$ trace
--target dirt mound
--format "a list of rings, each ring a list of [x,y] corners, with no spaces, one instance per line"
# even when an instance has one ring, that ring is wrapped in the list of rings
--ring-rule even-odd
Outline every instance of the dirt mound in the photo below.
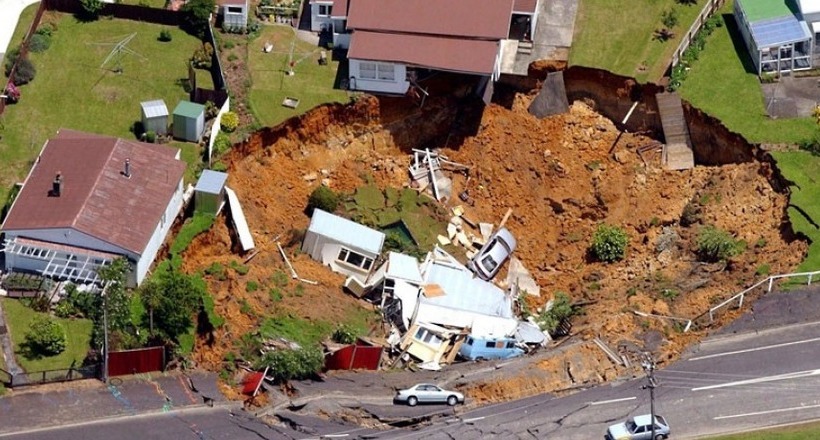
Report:
[[[244,274],[227,269],[223,277],[208,276],[218,312],[228,320],[209,340],[200,340],[194,358],[207,368],[219,369],[226,352],[235,350],[239,337],[259,325],[260,317],[272,312],[293,314],[308,319],[331,321],[364,305],[341,291],[342,278],[298,252],[301,235],[310,221],[303,211],[309,193],[322,182],[337,191],[349,193],[369,180],[382,187],[407,185],[410,147],[440,148],[450,159],[471,167],[470,178],[453,175],[453,195],[466,190],[474,203],[470,206],[454,197],[449,206],[463,205],[470,220],[497,223],[509,207],[513,213],[506,225],[518,239],[516,254],[541,285],[541,297],[526,297],[530,310],[538,310],[558,291],[568,292],[574,302],[584,302],[583,313],[574,319],[573,333],[600,338],[611,346],[654,351],[661,362],[674,357],[700,335],[683,332],[669,321],[638,317],[633,311],[691,318],[760,278],[761,272],[787,272],[799,263],[807,245],[782,236],[787,196],[772,189],[770,165],[756,161],[675,172],[663,171],[656,151],[638,155],[638,148],[656,143],[655,139],[618,131],[612,122],[579,101],[573,103],[568,113],[540,120],[525,112],[534,95],[517,94],[510,109],[491,104],[478,113],[475,106],[446,99],[430,99],[423,109],[401,101],[364,98],[349,106],[327,105],[277,127],[261,130],[231,153],[228,185],[239,195],[259,253],[245,265],[250,269]],[[616,374],[600,350],[585,343],[562,359],[544,363],[536,380],[531,372],[500,380],[517,382],[519,390],[543,391],[612,378]],[[196,239],[185,256],[186,271],[204,270],[217,263],[226,267],[242,258],[229,253],[234,241],[223,220],[210,231]],[[710,224],[727,231],[745,243],[745,251],[726,264],[703,264],[696,258],[694,242],[702,225]],[[594,229],[602,222],[623,227],[630,237],[626,259],[607,265],[590,259],[587,251]],[[290,274],[275,245],[280,240],[300,277],[316,281],[316,285],[289,280],[285,289],[301,291],[277,301],[270,291],[280,273]],[[496,400],[502,395],[516,397],[499,381],[473,385],[478,400]],[[249,280],[266,287],[256,290],[248,288]],[[544,382],[544,375],[561,379]]]

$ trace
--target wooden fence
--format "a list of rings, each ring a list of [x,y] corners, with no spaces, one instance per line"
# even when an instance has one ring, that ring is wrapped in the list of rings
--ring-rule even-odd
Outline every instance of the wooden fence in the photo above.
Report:
[[[725,4],[726,0],[708,0],[699,14],[682,39],[679,45],[673,54],[667,71],[668,75],[674,67],[679,63],[683,54],[690,45],[699,31],[710,17]]]
[[[0,370],[0,382],[10,388],[19,388],[19,387],[72,381],[88,379],[99,379],[101,376],[101,364],[94,364],[92,365],[62,369],[27,372],[17,373],[13,374],[4,370]]]
[[[131,350],[115,351],[109,352],[108,373],[109,377],[152,372],[157,371],[163,371],[165,367],[165,348],[161,346],[156,347],[149,347]]]

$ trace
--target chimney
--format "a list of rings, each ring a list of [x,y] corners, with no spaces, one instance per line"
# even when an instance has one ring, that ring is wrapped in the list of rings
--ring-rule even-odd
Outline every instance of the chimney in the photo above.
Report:
[[[131,170],[130,159],[125,159],[124,168],[124,173],[123,173],[126,178],[130,178],[131,176]]]
[[[62,180],[61,172],[58,171],[56,174],[55,178],[54,178],[52,191],[55,197],[59,197],[61,195],[62,185]]]

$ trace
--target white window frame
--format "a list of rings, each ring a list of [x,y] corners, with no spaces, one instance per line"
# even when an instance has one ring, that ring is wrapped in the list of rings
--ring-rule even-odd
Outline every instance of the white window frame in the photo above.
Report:
[[[332,10],[332,5],[330,4],[318,4],[318,7],[317,16],[322,17],[327,17],[331,16]]]
[[[227,6],[226,13],[233,14],[238,14],[240,15],[244,13],[244,8],[240,6]]]
[[[336,260],[341,263],[364,271],[368,271],[372,268],[374,260],[371,258],[349,249],[342,246]],[[360,264],[353,263],[349,261],[354,256],[362,259]]]
[[[359,76],[361,79],[377,81],[394,82],[396,81],[395,65],[393,64],[370,62],[359,62]]]

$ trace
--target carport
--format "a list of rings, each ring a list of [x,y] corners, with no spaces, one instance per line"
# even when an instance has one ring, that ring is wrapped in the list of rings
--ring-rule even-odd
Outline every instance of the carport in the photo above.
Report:
[[[779,74],[799,70],[806,70],[812,68],[813,35],[798,8],[794,0],[739,0],[734,3],[734,14],[742,35],[758,74],[769,73]]]

